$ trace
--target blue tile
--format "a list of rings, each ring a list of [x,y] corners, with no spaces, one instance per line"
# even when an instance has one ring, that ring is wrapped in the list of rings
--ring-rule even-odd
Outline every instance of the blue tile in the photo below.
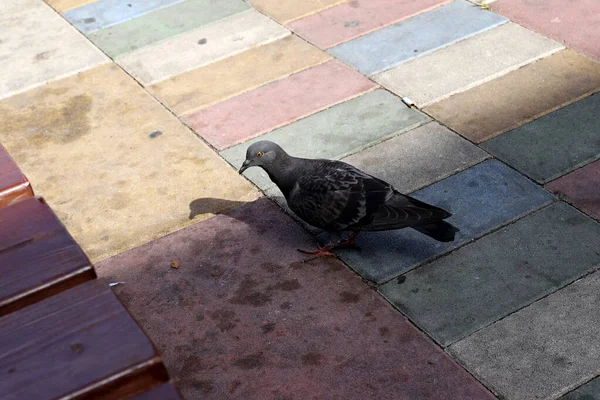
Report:
[[[62,15],[83,33],[88,34],[129,20],[155,10],[160,9],[180,2],[184,0],[100,0],[66,12]]]
[[[410,19],[382,29],[332,48],[328,52],[352,66],[364,74],[371,75],[382,71],[479,33],[508,22],[506,18],[483,9],[465,0],[457,1]]]
[[[488,160],[471,168],[412,194],[416,198],[450,211],[454,215],[447,220],[461,229],[454,242],[446,243],[438,242],[411,229],[381,232],[365,232],[356,239],[362,250],[346,249],[339,250],[342,259],[365,278],[380,283],[384,282],[411,269],[460,245],[482,235],[499,226],[516,219],[553,201],[554,196],[497,160]]]

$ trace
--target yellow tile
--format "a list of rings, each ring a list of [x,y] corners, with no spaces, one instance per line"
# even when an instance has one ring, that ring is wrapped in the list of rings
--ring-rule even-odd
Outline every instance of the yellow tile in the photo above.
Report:
[[[285,38],[247,51],[198,69],[193,70],[149,87],[152,92],[175,112],[179,115],[190,113],[300,71],[329,60],[331,56],[295,36],[289,36]]]
[[[57,11],[61,13],[92,3],[98,0],[47,0],[45,1]]]
[[[94,261],[105,258],[163,235],[245,201],[256,199],[259,193],[241,176],[119,68],[113,64],[108,64],[12,97],[0,102],[0,136],[4,145],[31,181],[36,193],[46,198],[61,220]],[[199,216],[190,222],[190,209]]]
[[[336,5],[345,2],[349,0],[250,0],[250,4],[259,11],[271,17],[280,23],[285,24],[301,18],[321,11]]]

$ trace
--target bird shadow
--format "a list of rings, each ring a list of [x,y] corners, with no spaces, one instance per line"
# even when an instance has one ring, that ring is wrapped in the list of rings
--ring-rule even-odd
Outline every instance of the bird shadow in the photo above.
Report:
[[[189,207],[190,213],[188,217],[191,220],[197,216],[202,214],[211,213],[216,215],[225,213],[231,209],[247,203],[248,202],[242,201],[235,201],[223,199],[206,197],[207,198],[199,198],[194,200],[190,202]]]

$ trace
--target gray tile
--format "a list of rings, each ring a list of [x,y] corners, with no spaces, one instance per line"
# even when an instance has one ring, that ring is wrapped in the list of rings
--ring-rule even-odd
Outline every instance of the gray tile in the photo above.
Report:
[[[427,265],[406,274],[406,281],[399,285],[394,279],[379,289],[383,295],[399,308],[442,345],[446,346],[562,287],[587,273],[600,267],[600,225],[591,219],[561,201],[543,209]]]
[[[350,156],[342,160],[390,183],[403,193],[411,192],[442,179],[484,160],[488,154],[466,140],[436,122],[431,122],[422,126]]]
[[[494,228],[516,219],[551,202],[556,198],[497,160],[488,160],[416,192],[412,195],[421,200],[443,208],[454,214],[447,220],[461,229],[454,242],[444,243],[436,241],[411,229],[379,232],[365,232],[359,236],[357,242],[361,247],[360,251],[353,249],[340,249],[339,253],[346,262],[366,279],[382,283],[456,247],[461,244],[480,236]]]
[[[600,157],[600,120],[598,116],[600,112],[600,95],[596,94],[586,98],[486,142],[480,145],[485,149],[540,183],[544,183],[567,173]]]
[[[596,272],[450,346],[450,351],[472,373],[501,396],[510,399],[538,399],[555,398],[571,390],[597,375],[600,370],[600,287],[600,272]]]
[[[369,145],[416,127],[428,121],[429,117],[414,109],[409,108],[397,97],[384,90],[378,89],[268,133],[220,152],[221,155],[238,169],[245,158],[246,150],[250,144],[262,140],[270,140],[277,143],[291,155],[299,157],[337,159],[344,157]],[[266,174],[258,168],[251,168],[244,174],[263,189],[273,187],[272,183]]]

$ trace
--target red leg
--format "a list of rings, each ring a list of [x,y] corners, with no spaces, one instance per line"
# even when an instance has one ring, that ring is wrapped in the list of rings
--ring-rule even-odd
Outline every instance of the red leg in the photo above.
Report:
[[[359,248],[355,243],[355,239],[360,232],[358,231],[353,231],[349,238],[342,242],[337,244],[333,244],[321,247],[314,251],[309,251],[300,249],[296,249],[300,252],[306,254],[313,255],[317,257],[322,256],[332,256],[337,257],[337,255],[330,251],[335,248],[348,247],[352,247]]]

